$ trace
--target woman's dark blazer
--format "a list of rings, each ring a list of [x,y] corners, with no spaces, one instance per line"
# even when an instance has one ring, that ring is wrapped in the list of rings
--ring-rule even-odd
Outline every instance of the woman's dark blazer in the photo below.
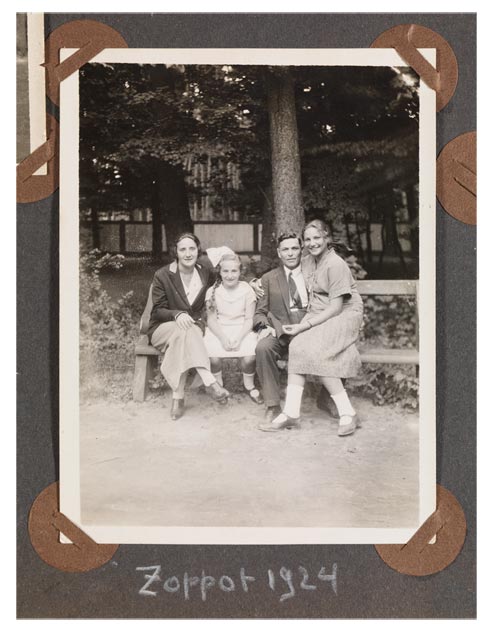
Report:
[[[207,262],[197,263],[196,268],[202,281],[202,288],[192,304],[188,303],[176,261],[157,270],[154,276],[152,286],[152,306],[147,334],[150,340],[154,331],[161,323],[172,321],[181,313],[186,312],[204,329],[203,313],[206,291],[215,281],[215,272],[211,265],[207,265]]]

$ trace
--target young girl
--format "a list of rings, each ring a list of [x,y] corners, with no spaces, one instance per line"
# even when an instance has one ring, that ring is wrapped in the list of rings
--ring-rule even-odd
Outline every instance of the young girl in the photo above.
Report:
[[[221,256],[218,266],[218,276],[214,285],[208,289],[206,296],[207,318],[207,326],[204,338],[204,342],[211,362],[211,370],[218,383],[222,385],[222,358],[240,358],[240,364],[243,375],[244,386],[250,397],[256,404],[262,404],[263,400],[260,393],[255,387],[254,383],[255,367],[255,349],[257,342],[257,335],[252,330],[252,325],[256,302],[256,296],[251,287],[245,281],[240,281],[241,269],[241,260],[235,253]]]

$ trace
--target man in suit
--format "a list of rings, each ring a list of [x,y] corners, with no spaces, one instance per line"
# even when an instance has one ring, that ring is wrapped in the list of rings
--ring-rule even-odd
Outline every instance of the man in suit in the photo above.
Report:
[[[258,300],[253,322],[254,331],[259,332],[259,339],[256,349],[256,358],[257,372],[261,384],[266,405],[266,418],[269,422],[280,413],[280,382],[277,361],[287,356],[290,337],[282,331],[282,325],[298,324],[305,314],[308,301],[307,291],[301,271],[301,259],[302,245],[300,237],[295,233],[286,233],[279,236],[277,243],[277,251],[280,262],[279,266],[263,275],[261,281],[263,296]]]

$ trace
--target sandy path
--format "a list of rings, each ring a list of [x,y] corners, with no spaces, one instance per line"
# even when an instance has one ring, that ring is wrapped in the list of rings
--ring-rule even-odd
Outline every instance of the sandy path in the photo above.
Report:
[[[226,526],[304,526],[405,527],[416,525],[418,508],[418,415],[390,407],[376,407],[363,398],[352,399],[364,425],[352,437],[337,437],[337,423],[318,410],[310,398],[304,403],[302,428],[263,434],[256,427],[264,411],[242,395],[236,395],[226,407],[211,402],[205,394],[195,393],[187,397],[187,414],[177,422],[168,419],[169,400],[161,398],[139,403],[130,402],[125,404],[98,402],[81,406],[81,480],[83,521],[88,524]]]

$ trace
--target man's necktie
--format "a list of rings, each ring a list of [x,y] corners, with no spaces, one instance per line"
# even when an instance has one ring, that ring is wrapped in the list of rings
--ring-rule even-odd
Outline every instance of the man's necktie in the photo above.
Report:
[[[291,272],[290,272],[288,276],[288,282],[289,290],[292,302],[292,307],[300,309],[302,308],[302,301],[295,282]]]

